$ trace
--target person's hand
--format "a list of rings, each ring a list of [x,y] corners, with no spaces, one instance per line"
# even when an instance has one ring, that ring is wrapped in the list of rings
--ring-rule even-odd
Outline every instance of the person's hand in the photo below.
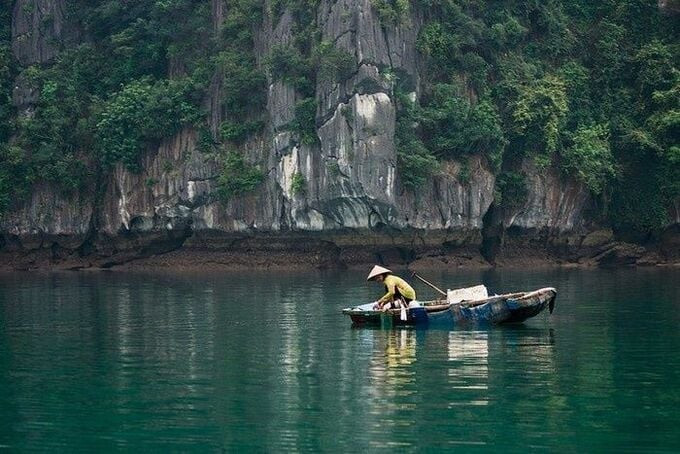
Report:
[[[381,308],[380,304],[376,301],[374,301],[373,305],[373,309],[376,310],[380,310]]]

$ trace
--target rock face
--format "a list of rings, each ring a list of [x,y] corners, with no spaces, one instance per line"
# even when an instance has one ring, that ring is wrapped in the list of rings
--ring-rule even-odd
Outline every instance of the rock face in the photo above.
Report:
[[[300,144],[285,126],[293,120],[297,96],[292,86],[272,81],[268,91],[267,108],[270,121],[264,133],[243,146],[247,162],[260,164],[267,177],[254,192],[221,203],[213,197],[220,164],[196,148],[196,132],[188,128],[146,154],[140,174],[119,166],[101,178],[89,194],[66,197],[46,186],[37,187],[28,205],[0,220],[0,252],[8,266],[28,268],[44,265],[72,267],[111,266],[142,258],[157,267],[175,261],[202,264],[201,254],[211,251],[214,262],[247,266],[277,263],[326,266],[377,261],[388,263],[419,261],[441,266],[485,263],[479,252],[490,222],[499,222],[506,262],[532,241],[568,257],[576,249],[602,255],[608,263],[626,262],[624,247],[605,253],[598,248],[612,241],[593,238],[586,211],[591,202],[587,190],[579,184],[526,164],[522,169],[529,183],[529,197],[525,207],[492,220],[488,215],[494,199],[495,177],[484,157],[471,157],[465,178],[460,177],[461,163],[447,161],[438,175],[414,192],[401,185],[394,140],[396,110],[392,87],[385,76],[386,67],[410,80],[414,96],[418,96],[422,70],[415,47],[421,20],[416,12],[401,26],[382,26],[369,0],[322,0],[317,15],[323,39],[356,56],[356,72],[343,82],[319,81],[315,91],[319,107],[316,116],[318,144]],[[64,31],[63,0],[17,0],[12,31],[14,56],[24,65],[49,61],[56,53]],[[260,61],[273,46],[290,42],[294,20],[286,10],[278,21],[266,16],[255,40]],[[215,77],[206,103],[213,131],[222,120],[219,77]],[[14,99],[17,107],[31,106],[36,94],[22,90],[19,83]],[[218,29],[225,9],[220,0],[212,0],[213,24]],[[296,191],[292,181],[302,178],[305,187]]]
[[[666,14],[673,15],[680,14],[680,1],[676,0],[658,0],[658,6],[660,10]]]
[[[64,11],[65,7],[64,0],[17,0],[14,4],[12,26],[12,51],[16,59],[24,66],[37,63],[43,63],[52,59],[58,52],[58,46],[62,39],[64,31]]]

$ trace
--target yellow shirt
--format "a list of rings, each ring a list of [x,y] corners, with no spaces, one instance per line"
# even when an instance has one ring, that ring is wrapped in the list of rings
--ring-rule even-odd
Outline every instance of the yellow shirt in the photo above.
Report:
[[[407,299],[414,300],[416,296],[414,289],[404,280],[399,277],[392,275],[387,275],[383,281],[388,292],[377,302],[381,304],[392,300],[395,296],[396,290]]]

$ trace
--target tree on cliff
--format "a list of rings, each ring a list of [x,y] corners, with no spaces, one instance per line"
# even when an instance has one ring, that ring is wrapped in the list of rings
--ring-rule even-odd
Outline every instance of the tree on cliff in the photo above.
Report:
[[[412,99],[413,82],[397,68],[379,68],[384,80],[355,90],[388,91],[398,112],[394,137],[403,184],[415,191],[448,160],[462,161],[460,178],[464,179],[467,158],[482,154],[498,177],[497,202],[515,207],[526,196],[519,164],[530,159],[538,168],[552,167],[582,182],[601,200],[602,214],[620,230],[652,231],[668,222],[667,209],[680,195],[679,119],[680,101],[678,17],[667,4],[660,10],[657,0],[480,1],[474,0],[374,0],[373,6],[384,27],[412,27],[416,11],[423,19],[416,44],[424,65],[418,99]],[[22,203],[36,182],[47,181],[68,192],[93,187],[92,176],[121,162],[134,172],[141,169],[143,153],[184,128],[197,129],[201,150],[221,155],[220,162],[236,162],[235,153],[248,139],[266,131],[266,82],[282,82],[295,88],[294,120],[286,127],[304,146],[318,146],[316,117],[319,84],[346,80],[356,69],[355,57],[320,39],[316,0],[275,0],[266,11],[262,0],[229,0],[217,27],[209,3],[196,0],[144,0],[123,4],[116,0],[55,0],[59,16],[25,1],[20,8],[12,0],[0,0],[0,212]],[[278,22],[285,11],[291,12],[292,34],[285,44],[272,45],[270,55],[258,61],[254,32],[267,20]],[[20,20],[40,25],[33,33],[53,37],[59,20],[59,42],[42,43],[56,51],[48,58],[17,51],[27,36],[12,35],[12,23]],[[245,168],[260,176],[258,169],[243,161],[242,166],[224,165],[220,185],[237,194],[253,189],[263,177],[240,179],[234,168]],[[218,128],[208,127],[205,97],[209,85],[219,83],[223,116]]]

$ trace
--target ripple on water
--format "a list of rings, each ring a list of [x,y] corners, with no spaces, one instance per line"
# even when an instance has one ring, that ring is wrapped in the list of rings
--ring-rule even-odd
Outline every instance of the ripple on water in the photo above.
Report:
[[[0,445],[12,450],[58,450],[141,449],[254,451],[419,450],[461,449],[591,451],[613,450],[679,452],[680,354],[678,271],[502,270],[431,276],[434,281],[455,285],[481,281],[496,291],[555,286],[559,292],[556,311],[519,326],[446,330],[386,330],[352,329],[338,310],[354,303],[373,300],[380,288],[363,284],[363,273],[302,273],[128,274],[108,273],[0,276]]]

